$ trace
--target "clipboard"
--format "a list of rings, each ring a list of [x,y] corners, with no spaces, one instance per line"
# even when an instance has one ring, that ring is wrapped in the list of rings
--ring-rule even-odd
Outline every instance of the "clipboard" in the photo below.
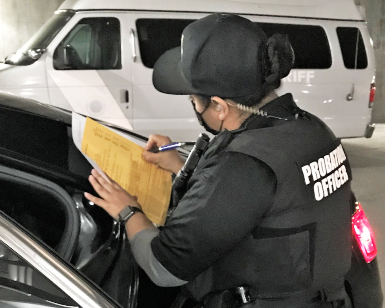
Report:
[[[72,132],[74,143],[94,168],[100,172],[107,180],[106,174],[120,185],[130,194],[138,197],[138,201],[147,217],[156,225],[163,226],[165,222],[171,197],[172,181],[171,173],[145,161],[142,157],[144,142],[136,140],[130,135],[115,131],[89,118],[85,117],[73,112],[72,123]]]

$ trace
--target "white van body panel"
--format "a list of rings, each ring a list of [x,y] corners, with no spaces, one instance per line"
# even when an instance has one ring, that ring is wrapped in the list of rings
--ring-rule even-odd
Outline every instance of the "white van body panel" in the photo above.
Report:
[[[366,127],[371,121],[372,109],[368,108],[370,87],[373,81],[375,72],[374,53],[371,47],[370,37],[365,23],[359,22],[349,22],[326,20],[322,22],[322,26],[325,30],[329,40],[332,56],[332,65],[330,69],[310,70],[299,70],[293,69],[287,78],[285,78],[281,87],[277,92],[281,94],[289,92],[294,94],[294,98],[298,106],[316,115],[320,118],[330,127],[337,136],[346,138],[360,136],[364,136]],[[356,27],[360,29],[365,42],[367,57],[373,61],[368,61],[368,65],[366,69],[360,70],[346,69],[342,57],[336,32],[336,27]],[[297,19],[291,23],[320,25],[319,23],[309,20]],[[350,102],[346,96],[353,91],[353,98]]]
[[[276,16],[283,16],[334,19],[362,20],[362,16],[358,11],[353,1],[349,0],[269,0],[196,0],[192,1],[182,0],[107,0],[68,0],[63,2],[59,9],[66,10],[70,9],[75,10],[123,10],[146,11],[163,11],[186,12],[215,12],[245,14],[252,14]]]
[[[129,56],[123,54],[122,61],[123,62],[122,69],[116,70],[58,70],[53,67],[53,55],[55,50],[61,42],[80,20],[84,18],[93,18],[106,17],[106,14],[102,12],[80,12],[75,15],[49,45],[46,60],[46,67],[48,78],[48,86],[51,97],[58,98],[58,102],[52,103],[63,108],[66,103],[70,104],[70,109],[81,114],[113,123],[127,129],[134,129],[131,122],[133,110],[129,102],[125,102],[124,92],[132,93],[131,78],[131,60]],[[126,25],[127,21],[125,12],[110,12],[107,17],[116,18],[120,21],[121,37],[129,37],[129,32]],[[122,50],[128,50],[129,48],[127,40],[122,40]]]
[[[371,111],[368,107],[370,86],[374,75],[374,61],[368,61],[368,67],[364,70],[349,70],[344,67],[343,61],[336,32],[336,27],[352,26],[359,28],[366,39],[365,46],[371,46],[365,23],[345,21],[323,20],[322,25],[328,37],[331,49],[332,65],[329,69],[315,69],[309,70],[293,69],[288,77],[284,79],[278,93],[282,94],[290,92],[294,94],[294,98],[299,107],[313,113],[326,122],[337,136],[344,137],[364,136],[366,127],[371,121]],[[133,89],[136,103],[134,107],[134,130],[143,133],[151,133],[159,124],[163,133],[174,136],[179,140],[179,135],[185,138],[188,130],[191,137],[198,136],[200,127],[196,129],[197,121],[186,96],[165,95],[155,90],[152,84],[152,69],[146,68],[140,59],[132,65],[133,73]],[[177,17],[172,12],[131,12],[130,17],[134,28],[135,20],[143,18],[163,18],[168,19],[177,18],[196,19],[205,16],[205,14],[187,13],[179,13]],[[321,21],[310,19],[243,15],[253,21],[286,24],[310,25],[319,26]],[[372,48],[367,48],[366,52],[369,59],[375,59]],[[351,91],[354,84],[354,98],[350,102],[345,99]],[[145,118],[149,116],[153,119],[158,119],[151,123]],[[179,127],[176,133],[174,127]]]
[[[136,27],[136,20],[144,18],[160,18],[171,19],[175,18],[182,19],[198,19],[208,14],[184,13],[178,13],[178,16],[170,12],[128,12],[128,18],[130,21],[130,29],[135,29],[135,36],[138,58],[132,65],[134,105],[134,117],[133,121],[134,131],[146,135],[160,132],[161,134],[169,136],[174,140],[195,141],[204,129],[199,124],[190,102],[188,96],[168,95],[160,92],[155,89],[152,83],[152,69],[144,67],[138,47],[139,45]]]
[[[100,119],[145,135],[156,133],[168,135],[175,141],[194,141],[204,129],[199,125],[187,96],[166,95],[155,90],[152,83],[152,68],[145,66],[141,53],[137,22],[144,19],[155,20],[164,19],[195,20],[215,11],[241,13],[254,22],[295,25],[317,26],[324,30],[330,48],[331,66],[325,69],[293,69],[289,76],[285,78],[277,92],[281,94],[291,92],[300,107],[316,115],[327,123],[338,137],[357,137],[364,136],[367,125],[370,124],[372,108],[369,108],[369,92],[375,73],[374,54],[366,24],[352,0],[302,0],[296,1],[274,0],[232,0],[163,1],[153,0],[112,0],[108,1],[94,0],[66,0],[58,10],[71,10],[74,15],[55,36],[39,59],[30,65],[23,66],[0,64],[0,90],[31,98],[63,108],[73,110],[84,115]],[[121,69],[69,69],[59,70],[54,68],[54,55],[60,45],[81,21],[90,18],[113,18],[119,20],[121,37]],[[352,27],[360,30],[366,49],[367,67],[363,69],[349,69],[345,67],[336,30],[337,27]],[[353,94],[351,100],[347,99],[348,94]]]
[[[0,63],[0,90],[6,92],[36,100],[43,103],[50,104],[50,100],[47,87],[46,70],[44,61],[38,61],[28,66],[16,66]]]

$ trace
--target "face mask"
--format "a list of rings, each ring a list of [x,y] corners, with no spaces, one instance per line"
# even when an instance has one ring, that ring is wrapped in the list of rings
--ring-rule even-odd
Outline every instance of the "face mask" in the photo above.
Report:
[[[208,126],[206,122],[204,120],[202,116],[203,114],[208,108],[210,104],[208,104],[202,112],[203,113],[200,113],[196,110],[195,105],[196,104],[192,103],[195,113],[200,124],[202,126],[206,129],[205,130],[214,135],[218,135],[220,132],[222,127],[223,121],[222,122],[219,130],[216,130]]]

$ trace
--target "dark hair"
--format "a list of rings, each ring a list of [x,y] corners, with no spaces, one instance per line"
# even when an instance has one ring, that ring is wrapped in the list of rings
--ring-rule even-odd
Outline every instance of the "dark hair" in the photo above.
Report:
[[[286,77],[289,73],[294,63],[294,52],[287,36],[288,35],[275,34],[269,38],[266,43],[266,49],[261,52],[260,57],[260,61],[262,61],[262,73],[264,76],[264,82],[260,90],[256,93],[246,96],[227,98],[221,97],[224,99],[230,99],[235,102],[247,106],[253,106],[258,105],[263,98],[272,91],[280,87],[282,78]],[[211,96],[199,94],[198,97],[205,107],[211,102]]]
[[[268,91],[265,95],[272,90],[279,88],[281,84],[281,79],[288,75],[294,63],[295,57],[294,52],[290,43],[287,35],[275,34],[267,40],[267,47],[266,49],[267,53],[265,58],[266,60],[264,67],[267,68],[265,72],[265,84],[268,90]]]

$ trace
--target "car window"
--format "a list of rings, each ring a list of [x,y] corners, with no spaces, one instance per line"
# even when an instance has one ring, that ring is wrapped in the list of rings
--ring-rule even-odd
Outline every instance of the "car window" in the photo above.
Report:
[[[367,56],[366,52],[365,47],[361,33],[359,29],[354,27],[337,27],[337,33],[345,67],[349,69],[364,69],[368,66]]]
[[[62,291],[35,269],[27,262],[22,259],[0,241],[0,306],[12,308],[24,307],[28,304],[33,304],[35,308],[42,307],[78,307],[78,305]]]
[[[100,70],[107,69],[122,69],[121,57],[120,21],[116,18],[84,18],[73,28],[59,46],[67,48],[67,56],[70,57],[70,65],[66,69],[80,70],[91,69],[96,69]],[[63,69],[56,65],[56,60],[54,64],[55,69]],[[54,60],[58,57],[57,51],[55,51]]]
[[[326,69],[330,67],[332,63],[331,51],[325,30],[320,26],[268,23],[258,23],[266,33],[268,37],[276,33],[287,35],[292,45],[295,55],[294,69]],[[194,20],[184,19],[137,19],[136,24],[138,35],[140,52],[143,64],[149,68],[153,68],[156,61],[165,51],[180,45],[183,29]]]

